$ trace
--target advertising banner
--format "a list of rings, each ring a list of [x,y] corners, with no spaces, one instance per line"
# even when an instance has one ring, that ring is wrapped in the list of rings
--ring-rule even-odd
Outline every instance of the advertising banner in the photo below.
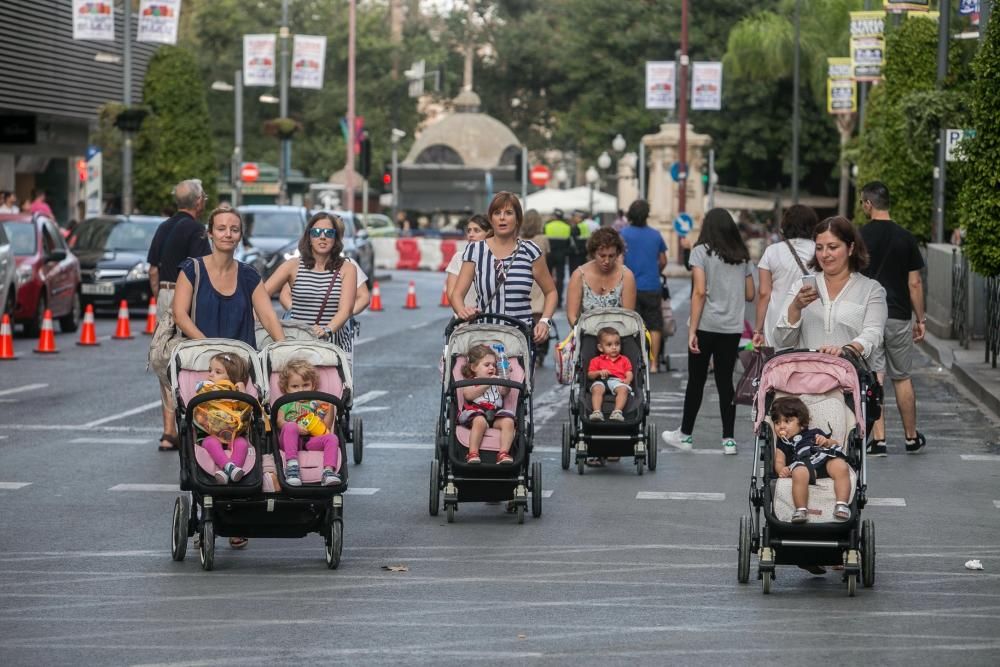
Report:
[[[859,11],[850,13],[850,55],[853,78],[858,81],[876,81],[880,79],[885,53],[884,29],[885,23],[885,11]]]
[[[694,62],[692,70],[692,89],[691,106],[692,110],[721,110],[722,90],[722,62]]]
[[[853,71],[851,58],[839,58],[828,58],[827,103],[827,112],[832,114],[853,113],[857,111],[857,83],[852,77]]]
[[[646,61],[646,109],[666,109],[673,110],[675,106],[675,61]]]
[[[291,80],[290,86],[298,88],[322,89],[323,83],[326,42],[326,36],[312,36],[295,34],[293,40],[293,52]]]
[[[87,218],[103,214],[103,194],[102,189],[103,175],[102,154],[99,148],[94,145],[87,148],[86,157],[85,205]]]
[[[243,65],[245,86],[275,86],[275,52],[276,36],[272,34],[249,34],[243,36],[244,44],[244,60]]]
[[[883,6],[886,11],[895,13],[909,11],[928,11],[930,6],[930,0],[883,0]]]
[[[114,7],[112,0],[73,0],[72,10],[73,34],[73,40],[103,40],[114,41],[115,37]]]
[[[980,0],[960,0],[958,10],[958,14],[963,15],[972,15],[980,13]]]
[[[176,45],[181,0],[141,0],[139,11],[137,37],[137,42],[149,42]]]

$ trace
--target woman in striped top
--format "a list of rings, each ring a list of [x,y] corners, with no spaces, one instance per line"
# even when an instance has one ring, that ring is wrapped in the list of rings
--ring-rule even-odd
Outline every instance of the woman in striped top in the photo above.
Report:
[[[519,239],[518,235],[523,219],[521,204],[513,193],[502,191],[495,195],[488,209],[488,216],[494,232],[492,237],[468,245],[463,255],[463,263],[454,290],[448,295],[454,311],[460,319],[469,319],[479,312],[501,313],[520,320],[530,327],[533,323],[530,295],[533,282],[538,284],[545,296],[542,317],[533,329],[533,337],[536,343],[546,340],[549,335],[550,319],[556,307],[557,298],[554,282],[548,270],[542,253],[535,243]],[[465,306],[465,297],[474,283],[478,296],[475,307]]]
[[[312,216],[298,245],[300,257],[298,262],[284,261],[266,282],[265,288],[270,296],[279,293],[286,284],[290,285],[292,301],[291,320],[312,325],[314,334],[318,337],[333,334],[335,342],[349,352],[351,345],[350,336],[342,330],[351,317],[356,294],[357,273],[353,264],[342,257],[344,224],[340,217],[322,211]]]

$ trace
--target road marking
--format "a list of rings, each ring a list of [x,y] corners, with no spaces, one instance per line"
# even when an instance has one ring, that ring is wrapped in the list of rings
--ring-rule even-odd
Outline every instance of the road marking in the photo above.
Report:
[[[161,406],[161,401],[157,400],[122,413],[119,413],[80,425],[79,428],[90,428],[112,421],[121,419],[150,410],[152,408]]]
[[[373,495],[379,491],[379,488],[369,487],[349,487],[346,492],[346,495],[357,495],[368,496]]]
[[[390,449],[413,450],[427,450],[435,448],[433,444],[415,443],[385,442],[381,443],[364,443],[364,450],[373,449]]]
[[[114,426],[99,426],[90,428],[80,425],[56,424],[0,424],[0,429],[10,429],[34,431],[71,431],[78,432],[82,430],[89,431],[89,430],[101,432],[119,432],[142,433],[158,434],[162,432],[162,428],[156,427]]]
[[[80,437],[69,441],[73,443],[111,444],[147,444],[151,442],[151,438],[109,438],[87,437]]]
[[[636,496],[636,500],[695,500],[718,501],[725,501],[725,493],[701,492],[657,492],[639,491]]]
[[[542,498],[549,498],[553,495],[553,490],[543,490],[542,493]]]
[[[44,388],[50,386],[45,383],[36,383],[3,390],[0,390],[0,396],[4,396],[17,393],[30,391]]]
[[[14,482],[0,482],[0,490],[17,490],[26,487],[32,483]]]
[[[123,483],[109,488],[108,491],[129,491],[152,492],[180,492],[178,484],[133,484]]]
[[[367,392],[353,400],[353,407],[357,407],[366,404],[388,393],[388,391],[382,390],[373,390]]]
[[[20,399],[10,398],[0,398],[0,403],[5,404],[15,404],[20,402]]]
[[[434,323],[434,319],[429,321],[427,321],[408,326],[407,329],[410,330],[415,330],[423,328],[430,325]]]
[[[534,421],[537,428],[546,423],[559,412],[565,411],[571,388],[567,385],[560,385],[556,384],[538,398],[534,405]]]
[[[907,506],[905,499],[901,498],[888,497],[886,498],[869,498],[867,502],[868,506],[904,507]]]
[[[984,462],[1000,462],[1000,455],[967,454],[963,455],[960,455],[961,460],[965,461]]]
[[[1000,500],[994,500],[993,503],[995,508],[1000,509]]]
[[[353,408],[351,413],[358,413],[356,414],[367,413],[385,411],[391,409],[387,406],[365,406],[358,408]]]

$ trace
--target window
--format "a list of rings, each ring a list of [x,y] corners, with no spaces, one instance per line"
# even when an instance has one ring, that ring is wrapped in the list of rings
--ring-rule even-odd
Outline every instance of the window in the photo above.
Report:
[[[34,255],[37,251],[37,240],[34,225],[27,223],[7,222],[2,224],[12,244],[14,254],[18,256],[29,256]]]
[[[437,144],[428,147],[422,151],[415,159],[415,164],[441,164],[464,165],[464,161],[460,155],[452,148],[446,145],[441,144]]]

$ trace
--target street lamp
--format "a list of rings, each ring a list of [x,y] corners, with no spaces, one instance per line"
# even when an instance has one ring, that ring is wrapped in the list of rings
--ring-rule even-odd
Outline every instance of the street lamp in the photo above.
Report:
[[[607,151],[603,151],[597,159],[597,166],[602,170],[606,171],[611,167],[612,161],[610,156]]]
[[[594,190],[596,185],[600,178],[600,174],[594,166],[590,164],[585,173],[585,179],[589,187],[589,201],[588,214],[592,216],[593,214],[593,210]],[[610,161],[610,157],[608,157],[609,163]]]
[[[612,141],[612,146],[613,150],[617,153],[621,153],[627,148],[627,143],[624,137],[619,132]]]
[[[267,104],[276,104],[280,103],[280,99],[272,95],[266,94],[262,94],[259,98],[259,102]]]

